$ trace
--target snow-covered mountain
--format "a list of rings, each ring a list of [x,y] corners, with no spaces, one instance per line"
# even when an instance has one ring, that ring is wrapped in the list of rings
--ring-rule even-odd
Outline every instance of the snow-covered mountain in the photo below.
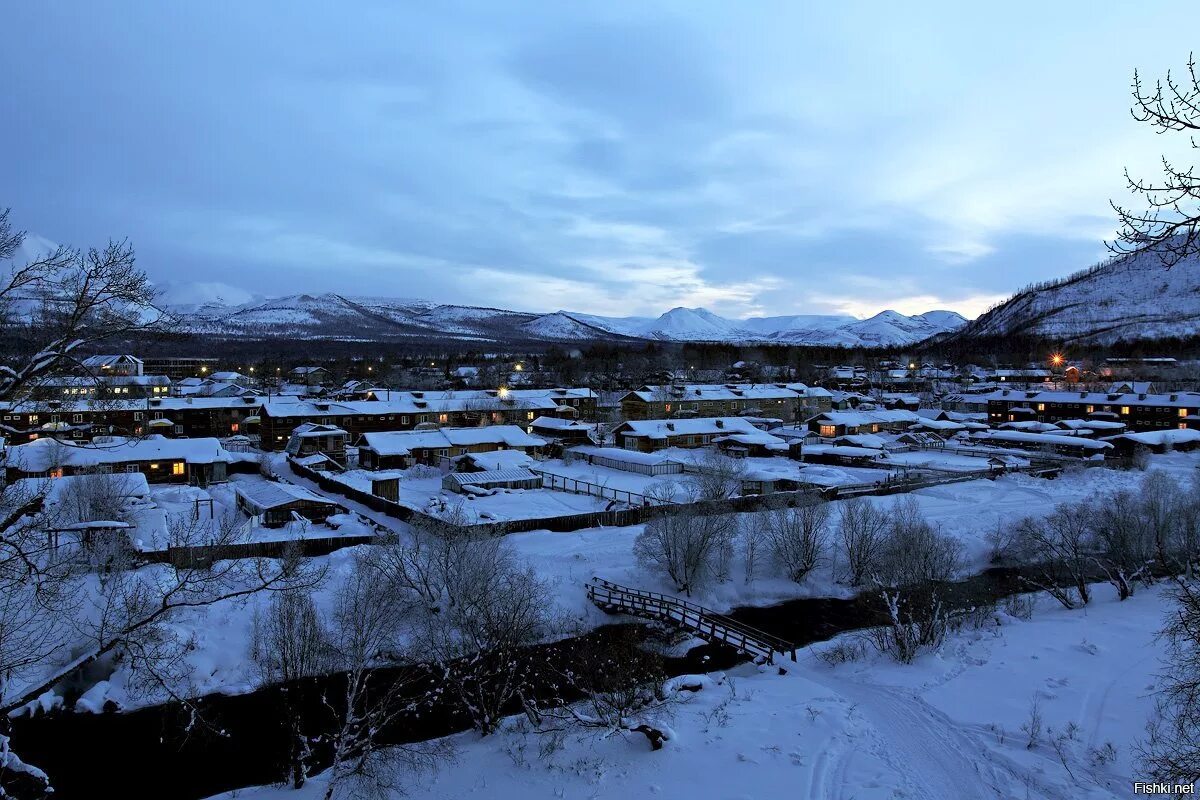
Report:
[[[909,317],[889,310],[865,320],[843,315],[794,315],[739,320],[722,317],[702,308],[674,308],[658,317],[607,317],[564,311],[542,314],[470,306],[442,305],[424,300],[304,294],[236,304],[214,302],[172,305],[170,309],[182,319],[184,327],[192,332],[237,337],[333,338],[384,341],[433,336],[494,341],[540,340],[569,341],[616,339],[683,341],[763,342],[838,346],[901,346],[958,328],[967,321],[951,311],[935,311]]]
[[[1063,341],[1104,345],[1123,340],[1149,340],[1200,335],[1200,257],[1189,258],[1167,270],[1153,253],[1144,253],[1110,260],[1062,279],[1037,285],[1020,292],[959,330],[954,336],[961,338],[1020,335]]]

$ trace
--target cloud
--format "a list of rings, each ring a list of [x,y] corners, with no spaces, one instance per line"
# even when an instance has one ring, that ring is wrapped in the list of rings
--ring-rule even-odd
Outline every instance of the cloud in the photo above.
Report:
[[[469,0],[465,9],[368,4],[353,15],[320,3],[210,7],[144,3],[113,14],[97,4],[76,0],[52,15],[36,3],[12,8],[5,21],[21,33],[0,50],[0,71],[11,78],[0,98],[0,145],[21,157],[0,160],[0,180],[17,223],[60,241],[84,246],[127,235],[158,284],[202,297],[331,291],[396,295],[532,309],[656,314],[676,305],[706,305],[730,315],[849,311],[864,317],[889,306],[913,312],[944,305],[968,314],[1027,283],[1072,271],[1101,256],[1100,239],[1113,232],[1108,197],[1124,197],[1121,167],[1151,174],[1170,137],[1154,137],[1127,117],[1127,84],[1133,65],[1155,76],[1187,56],[1189,27],[1161,24],[1191,12],[1185,1],[1087,15],[1066,6],[1038,6],[1036,27],[1023,7],[877,6],[869,17],[836,5],[539,4],[528,14]]]

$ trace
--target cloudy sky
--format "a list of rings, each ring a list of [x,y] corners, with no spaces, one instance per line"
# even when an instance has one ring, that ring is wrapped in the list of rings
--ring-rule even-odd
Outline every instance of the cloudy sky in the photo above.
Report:
[[[694,2],[338,3],[112,3],[8,3],[0,13],[0,202],[21,226],[52,241],[88,245],[127,235],[137,246],[140,262],[173,301],[326,292],[412,297],[540,311],[562,308],[602,314],[658,314],[675,305],[703,306],[729,316],[954,309],[971,316],[1028,282],[1067,273],[1099,259],[1114,225],[1107,198],[1123,198],[1122,167],[1150,171],[1165,142],[1129,119],[1128,85],[1134,66],[1153,76],[1182,65],[1195,41],[1195,1],[1140,4],[1006,2],[983,11],[966,4]]]

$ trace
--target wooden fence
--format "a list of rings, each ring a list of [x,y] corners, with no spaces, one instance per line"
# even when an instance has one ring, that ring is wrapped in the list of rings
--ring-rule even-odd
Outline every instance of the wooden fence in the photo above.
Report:
[[[276,558],[297,554],[305,557],[322,556],[343,548],[372,543],[377,538],[373,535],[355,535],[239,543],[220,545],[206,545],[174,547],[156,551],[145,551],[138,554],[144,560],[155,563],[168,563],[178,567],[193,567],[206,565],[216,561],[233,559]]]
[[[541,476],[545,488],[556,489],[570,493],[585,494],[626,503],[632,506],[639,506],[657,504],[662,504],[662,501],[654,500],[643,494],[619,489],[536,468],[531,468],[532,472]]]

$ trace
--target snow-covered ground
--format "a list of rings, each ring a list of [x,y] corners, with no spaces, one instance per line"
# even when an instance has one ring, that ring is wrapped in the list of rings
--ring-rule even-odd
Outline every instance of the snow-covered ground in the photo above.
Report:
[[[807,648],[783,676],[775,668],[746,665],[704,680],[701,692],[679,692],[682,702],[661,720],[672,736],[662,751],[652,752],[641,735],[569,735],[551,756],[539,757],[543,736],[529,732],[513,718],[501,733],[483,740],[473,733],[456,736],[457,760],[406,785],[405,797],[430,800],[654,797],[666,800],[785,797],[828,800],[984,800],[988,798],[1086,800],[1129,797],[1136,774],[1132,751],[1153,705],[1148,693],[1160,664],[1154,635],[1167,608],[1163,592],[1149,589],[1122,603],[1100,586],[1096,602],[1085,611],[1066,611],[1044,597],[1028,622],[1000,614],[980,630],[969,628],[953,636],[941,650],[904,667],[870,655],[863,662],[829,666],[815,656],[825,643]],[[300,791],[261,786],[220,796],[245,800],[299,800],[321,796],[326,787],[320,775]],[[1034,743],[1023,729],[1036,702],[1045,728]]]
[[[984,479],[919,490],[910,494],[928,519],[964,544],[965,572],[974,574],[987,566],[991,547],[988,534],[1027,515],[1044,515],[1061,503],[1069,503],[1130,486],[1142,474],[1099,468],[1069,471],[1053,481],[1012,474],[993,480]],[[587,601],[583,585],[594,576],[650,590],[673,593],[672,585],[637,565],[631,549],[642,526],[588,529],[569,533],[538,531],[508,535],[507,540],[519,558],[532,566],[549,587],[559,615],[585,628],[612,621]],[[172,620],[173,629],[183,642],[195,637],[186,655],[189,676],[185,693],[242,692],[253,689],[256,681],[247,655],[254,609],[267,599],[253,596],[245,601],[180,612]],[[800,584],[764,571],[747,584],[741,562],[735,561],[731,579],[699,590],[692,599],[720,611],[748,605],[766,605],[798,597],[847,596],[851,591],[834,580],[834,563],[825,563]],[[152,694],[132,695],[125,688],[120,670],[90,698],[98,709],[107,698],[126,708],[152,704],[163,699]],[[1200,453],[1174,453],[1150,458],[1153,469],[1161,469],[1182,480],[1191,478],[1200,462]],[[349,548],[312,561],[328,568],[328,587],[347,568],[356,548]],[[386,527],[404,532],[405,524],[343,498],[337,499],[353,512]],[[191,504],[194,489],[163,487],[181,508]],[[885,507],[898,497],[869,497],[868,501]],[[283,472],[286,478],[316,491],[316,485]],[[317,604],[328,602],[325,591],[318,593]],[[225,487],[216,489],[219,502],[222,498]],[[833,503],[835,520],[840,501]]]

